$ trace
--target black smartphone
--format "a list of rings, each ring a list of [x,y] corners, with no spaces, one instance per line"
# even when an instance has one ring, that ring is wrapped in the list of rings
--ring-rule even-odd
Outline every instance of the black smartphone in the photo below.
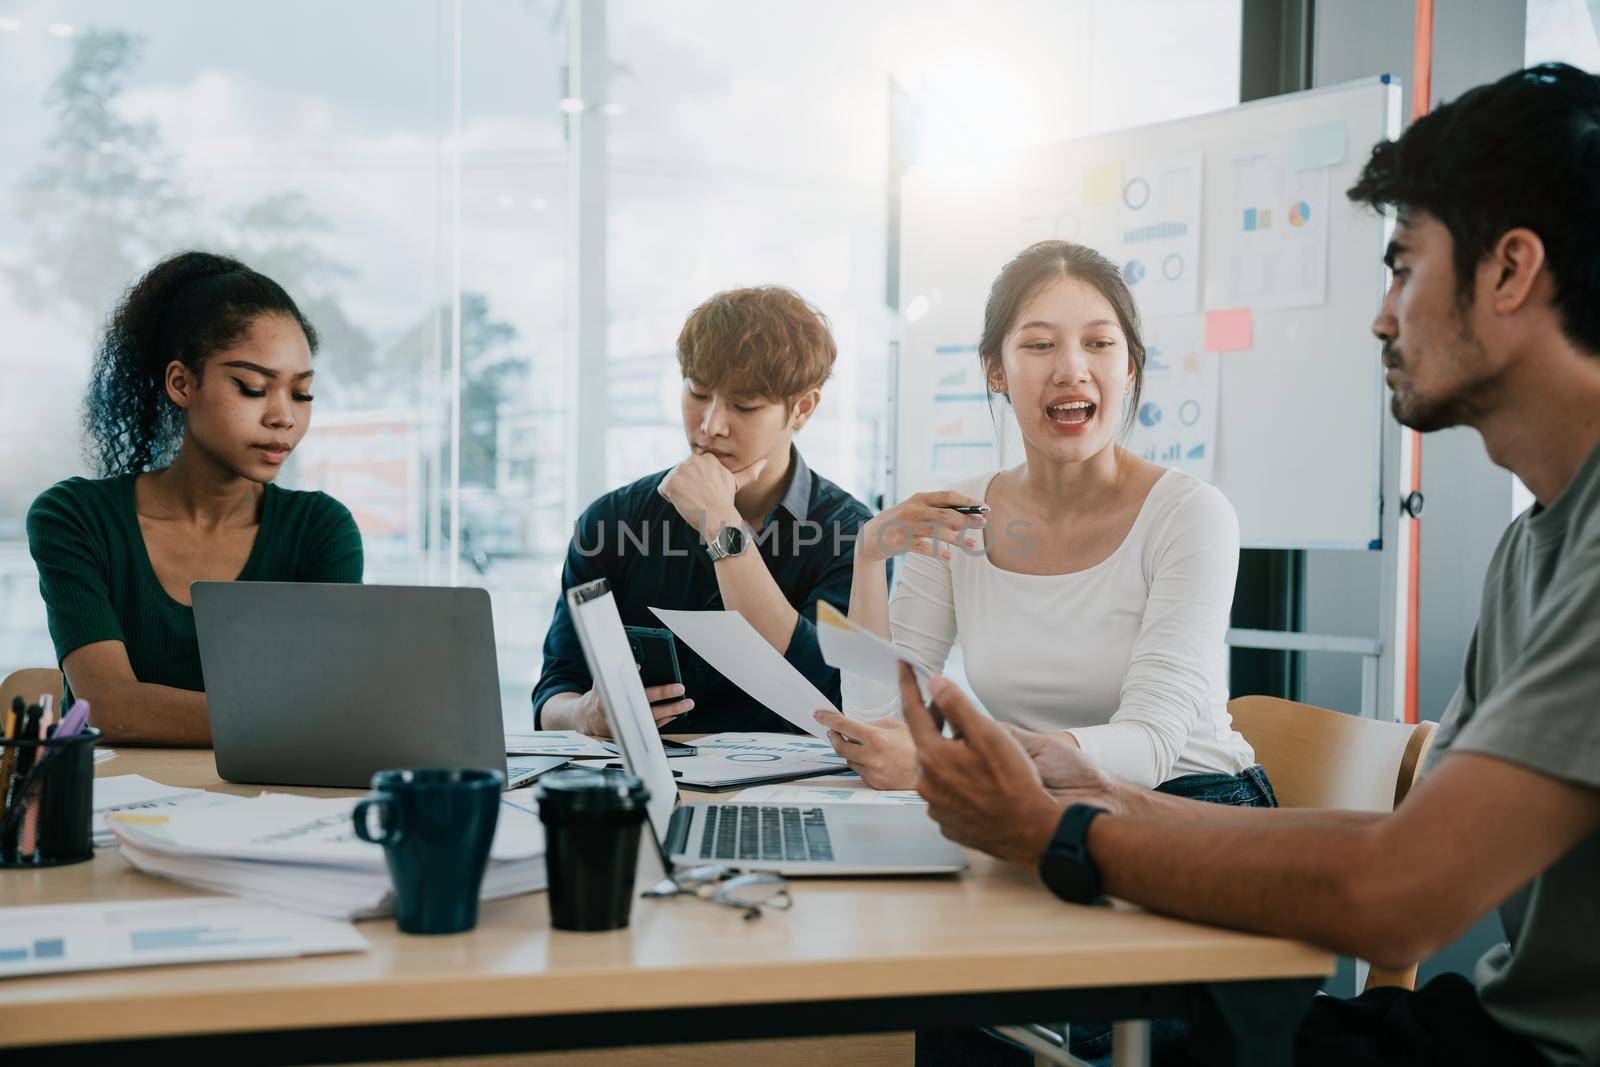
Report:
[[[674,636],[669,629],[634,626],[624,627],[635,662],[640,666],[642,684],[647,688],[682,682],[677,656]]]

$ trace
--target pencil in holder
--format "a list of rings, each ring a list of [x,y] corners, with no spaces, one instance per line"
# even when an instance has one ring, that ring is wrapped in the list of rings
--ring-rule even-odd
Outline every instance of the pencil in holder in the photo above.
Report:
[[[97,729],[87,728],[65,739],[17,740],[0,741],[0,767],[9,773],[0,776],[0,799],[5,803],[0,819],[0,868],[59,866],[92,859],[93,750],[101,735]]]

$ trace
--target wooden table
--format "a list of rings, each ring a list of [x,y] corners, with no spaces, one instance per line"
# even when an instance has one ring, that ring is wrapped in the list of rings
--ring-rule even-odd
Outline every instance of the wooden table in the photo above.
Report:
[[[112,1055],[161,1054],[187,1061],[311,1063],[914,1029],[921,1026],[1208,1015],[1232,1021],[1242,1062],[1279,1062],[1287,1057],[1287,1037],[1312,990],[1335,967],[1332,954],[1297,942],[1233,932],[1148,914],[1129,907],[1078,907],[1061,903],[1028,873],[973,852],[965,875],[927,878],[796,880],[793,910],[746,922],[738,912],[691,898],[635,902],[630,929],[606,933],[553,932],[543,893],[484,904],[476,931],[447,937],[402,936],[389,919],[358,924],[373,948],[366,954],[157,968],[7,980],[0,984],[0,1047],[32,1064],[46,1059],[104,1063]],[[202,892],[135,872],[113,849],[101,849],[92,862],[42,871],[0,871],[0,900],[9,905],[151,899]],[[96,774],[140,773],[159,782],[249,794],[260,788],[220,783],[209,751],[123,749]]]

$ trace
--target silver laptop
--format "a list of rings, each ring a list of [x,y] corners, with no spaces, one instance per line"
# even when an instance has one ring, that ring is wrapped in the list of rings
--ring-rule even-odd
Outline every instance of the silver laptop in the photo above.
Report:
[[[225,780],[244,783],[364,788],[379,769],[415,767],[497,769],[506,774],[509,789],[567,761],[560,757],[506,757],[490,598],[483,589],[335,584],[202,581],[190,586],[218,774]]]
[[[682,805],[616,605],[605,580],[599,580],[567,591],[568,603],[592,678],[600,686],[608,719],[627,768],[649,788],[648,822],[669,865],[723,864],[737,868],[813,876],[958,872],[966,866],[962,851],[942,836],[921,806],[792,806],[727,803]]]

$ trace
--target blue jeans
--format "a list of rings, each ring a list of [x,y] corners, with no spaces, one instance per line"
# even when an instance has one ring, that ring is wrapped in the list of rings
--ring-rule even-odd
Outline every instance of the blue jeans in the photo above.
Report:
[[[1033,1052],[990,1031],[970,1028],[933,1029],[916,1032],[915,1067],[1032,1067]],[[1236,775],[1222,774],[1186,775],[1163,782],[1156,791],[1204,802],[1255,807],[1278,807],[1270,781],[1259,764]],[[1070,1053],[1088,1061],[1109,1063],[1112,1035],[1110,1023],[1073,1023],[1070,1028]],[[1181,1019],[1155,1019],[1151,1026],[1151,1045],[1179,1038],[1188,1032],[1188,1024]]]

